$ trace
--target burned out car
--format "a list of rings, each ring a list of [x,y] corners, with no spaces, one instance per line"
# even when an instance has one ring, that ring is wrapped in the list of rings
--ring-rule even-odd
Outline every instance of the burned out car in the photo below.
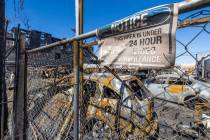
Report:
[[[146,86],[151,92],[155,97],[173,102],[184,104],[185,104],[189,107],[194,107],[196,97],[200,97],[198,98],[203,102],[209,102],[210,104],[210,83],[198,80],[192,77],[184,76],[176,74],[162,74],[164,75],[159,75],[146,81],[145,84]]]
[[[190,98],[195,96],[195,94],[192,88],[191,89],[192,82],[185,78],[177,74],[166,74],[162,75],[159,75],[149,80],[147,80],[146,85],[146,86],[151,92],[155,97],[173,102],[182,103],[184,103],[184,101]]]
[[[202,135],[203,137],[207,136],[210,131],[210,97],[210,83],[204,82],[206,81],[201,81],[189,76],[185,76],[180,74],[162,74],[154,77],[145,81],[146,87],[150,90],[154,97],[159,104],[167,103],[164,107],[168,112],[165,114],[159,110],[158,115],[160,116],[167,115],[163,120],[159,119],[161,125],[165,118],[173,118],[176,122],[171,121],[169,123],[174,129],[183,133],[183,135],[187,136],[193,139],[197,138]],[[178,125],[173,126],[173,123],[175,123]],[[181,113],[177,113],[177,109]],[[199,131],[205,132],[201,134]],[[178,124],[177,122],[177,121],[181,120]],[[161,102],[165,100],[167,102]]]
[[[151,93],[146,89],[141,81],[137,78],[129,75],[125,76],[120,76],[117,78],[110,74],[97,74],[99,73],[89,76],[85,76],[83,102],[87,108],[85,112],[85,125],[83,125],[84,135],[83,139],[143,139],[147,138],[152,139],[157,136],[158,130],[157,116],[153,109],[153,100],[151,97]]]
[[[195,89],[196,89],[197,92],[200,97],[201,98],[206,101],[210,103],[210,82],[204,81],[199,80],[191,79],[192,83],[192,87]]]

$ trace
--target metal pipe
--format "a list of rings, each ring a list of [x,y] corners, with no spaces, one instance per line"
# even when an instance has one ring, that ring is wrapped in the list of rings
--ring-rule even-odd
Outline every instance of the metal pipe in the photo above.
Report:
[[[16,101],[16,97],[17,93],[16,95],[18,88],[18,83],[19,71],[18,66],[19,54],[18,56],[19,52],[19,36],[20,28],[20,24],[18,24],[18,28],[15,29],[15,44],[14,44],[16,49],[15,52],[15,74],[14,85],[15,89],[14,87],[13,103],[13,108],[14,108],[15,108],[16,104],[17,104]],[[15,140],[16,136],[15,138],[15,133],[14,133],[16,129],[15,126],[15,125],[12,126],[12,133],[13,131],[12,136],[12,140]],[[13,109],[13,124],[14,124],[15,120],[16,116],[16,114],[15,110]]]
[[[193,26],[206,23],[210,22],[210,16],[206,16],[208,17],[204,17],[191,20],[186,20],[182,22],[179,22],[177,26],[177,28],[183,28],[191,26]]]
[[[5,20],[5,25],[4,38],[4,42],[3,57],[4,58],[2,68],[3,66],[3,78],[2,76],[3,82],[3,89],[2,98],[2,102],[4,102],[4,104],[2,104],[1,117],[1,139],[3,139],[6,134],[8,130],[7,126],[8,118],[8,109],[7,98],[6,83],[5,75],[6,73],[6,63],[5,65],[6,61],[6,39],[8,26],[8,22],[9,21]]]
[[[80,103],[79,104],[80,108],[79,113],[80,111],[80,127],[79,125],[80,129],[80,139],[82,139],[84,134],[84,129],[86,128],[82,126],[85,125],[87,108],[87,104],[85,104],[85,100],[87,100],[87,97],[86,99],[83,91],[83,81],[84,77],[83,73],[84,69],[83,71],[84,59],[84,50],[82,46],[84,42],[82,41],[84,40],[80,40],[78,46],[79,44],[78,48],[79,47],[80,54],[79,59],[80,57],[80,62],[79,69],[80,75],[79,80],[80,78],[79,84],[80,82],[80,88],[79,95],[80,95],[79,99]],[[84,30],[83,19],[84,19],[83,17],[83,13],[84,5],[83,0],[77,0],[77,1],[79,5],[79,9],[77,14],[79,14],[76,16],[80,17],[77,19],[79,20],[77,24],[79,25],[77,30],[76,28],[76,31],[77,35],[83,34]]]
[[[5,122],[6,124],[5,115],[5,108],[6,104],[3,104],[3,103],[5,99],[5,68],[5,0],[0,0],[0,104],[1,102],[0,109],[0,139],[3,139],[5,131]]]
[[[74,130],[73,137],[74,135],[74,140],[79,140],[80,120],[79,106],[80,84],[80,50],[80,42],[79,44],[76,40],[73,45],[74,51],[73,50],[74,56],[74,76],[76,80],[76,82],[74,88],[74,99],[73,103],[74,115]],[[83,28],[82,24],[83,18],[82,9],[83,7],[82,0],[75,0],[75,9],[76,27],[76,36],[78,36],[83,32]]]
[[[11,139],[18,140],[25,140],[26,138],[26,133],[25,135],[26,129],[26,89],[27,82],[26,71],[26,64],[25,45],[25,36],[24,34],[20,34],[20,39],[18,43],[17,53],[18,57],[16,64],[16,74],[15,78],[16,84],[14,98],[13,106],[14,120],[13,138]]]
[[[64,40],[57,42],[44,46],[40,47],[30,50],[27,51],[27,53],[29,53],[42,50],[45,49],[51,48],[54,47],[59,46],[70,43],[71,42],[74,40],[81,40],[93,37],[96,37],[97,35],[98,30],[92,30],[94,31],[90,31],[90,32],[79,35],[66,40]],[[191,0],[189,1],[185,1],[178,3],[176,4],[178,4],[178,8],[179,14],[185,13],[187,12],[201,8],[207,7],[210,6],[210,0]],[[108,27],[107,25],[106,28]]]
[[[74,130],[73,137],[74,135],[74,140],[78,140],[79,138],[79,101],[80,85],[80,80],[79,63],[79,50],[78,43],[79,42],[75,41],[73,43],[73,47],[74,51],[73,49],[74,57],[73,56],[74,64],[74,78],[76,79],[74,87],[74,94],[73,107],[74,113],[73,112],[74,116],[73,114],[74,121],[74,125],[73,130]]]
[[[185,13],[191,11],[202,8],[210,6],[210,0],[186,0],[188,1],[185,1],[181,2],[176,4],[178,4],[179,14]]]
[[[97,30],[94,30],[89,32],[76,36],[75,36],[71,38],[64,40],[60,41],[47,45],[39,47],[34,49],[28,50],[25,52],[30,53],[43,50],[46,49],[47,49],[60,46],[73,42],[75,40],[81,40],[93,37],[95,37],[97,33]]]
[[[83,49],[87,49],[93,46],[98,45],[98,41],[95,41],[90,43],[84,44],[82,46]]]

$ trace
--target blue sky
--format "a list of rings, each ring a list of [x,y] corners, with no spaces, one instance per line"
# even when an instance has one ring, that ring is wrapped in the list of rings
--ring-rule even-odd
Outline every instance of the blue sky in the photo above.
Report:
[[[24,0],[24,8],[22,11],[14,10],[14,0],[6,0],[6,14],[7,18],[11,21],[9,27],[16,26],[19,22],[21,25],[21,27],[24,27],[24,20],[29,18],[29,25],[31,29],[42,30],[40,31],[48,32],[59,38],[68,38],[74,35],[71,29],[75,27],[75,11],[74,7],[75,5],[74,0]],[[104,0],[106,1],[98,0],[84,0],[84,28],[85,32],[90,31],[98,27],[105,25],[139,11],[156,6],[169,3],[179,2],[182,0]],[[200,37],[197,41],[193,42],[192,47],[190,45],[190,51],[194,54],[197,52],[207,51],[210,50],[210,37],[204,33]],[[185,43],[193,37],[199,30],[197,29],[183,29],[177,32],[177,38]],[[187,55],[182,58],[177,59],[177,63],[193,63],[194,61]],[[177,46],[177,53],[183,52],[183,47]]]
[[[20,13],[14,12],[14,7],[13,0],[7,0],[7,8],[6,6],[7,12],[7,17],[11,20],[15,20],[14,24],[22,23],[22,22],[25,17],[29,17],[29,24],[31,28],[41,30],[47,32],[49,32],[58,37],[68,37],[73,35],[71,28],[74,28],[75,24],[75,10],[74,6],[75,6],[74,0],[24,0],[24,10]],[[163,4],[176,2],[181,0],[162,0],[158,3],[157,0],[104,0],[106,1],[98,0],[84,0],[84,27],[85,31],[89,31],[101,26],[102,26],[111,22],[122,18],[136,12],[149,8]],[[15,13],[17,14],[15,18]]]

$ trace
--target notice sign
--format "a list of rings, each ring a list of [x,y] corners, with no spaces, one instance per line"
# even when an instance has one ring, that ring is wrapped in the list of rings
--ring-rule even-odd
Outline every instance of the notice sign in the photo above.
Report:
[[[102,43],[100,47],[99,55],[99,59],[102,60],[102,65],[106,65],[110,66],[119,67],[126,66],[130,68],[139,68],[144,69],[153,68],[165,68],[174,65],[175,61],[175,56],[176,46],[175,35],[177,24],[177,8],[174,4],[172,5],[166,5],[154,8],[140,12],[119,21],[113,23],[103,28],[98,30],[98,35]]]

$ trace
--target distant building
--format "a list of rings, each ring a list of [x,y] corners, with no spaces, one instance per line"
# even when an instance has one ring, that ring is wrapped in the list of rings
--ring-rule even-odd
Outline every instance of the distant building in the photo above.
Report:
[[[5,66],[6,70],[13,71],[15,70],[15,54],[14,41],[10,40],[11,39],[14,38],[14,34],[12,32],[8,32],[7,34],[7,38],[10,38],[7,40],[6,41],[6,52],[5,56],[6,56]]]
[[[68,45],[64,46],[62,44],[62,46],[46,49],[38,52],[32,53],[29,55],[28,56],[28,65],[45,66],[50,66],[67,65],[71,65],[69,66],[73,67],[73,53],[72,46]],[[25,34],[26,38],[25,42],[27,51],[28,50],[33,49],[42,46],[56,42],[61,40],[61,39],[54,37],[50,34],[48,33],[35,30],[32,30],[20,29],[21,32]],[[85,50],[84,58],[85,58],[84,62],[89,64],[91,63],[95,63],[95,62],[88,53],[87,54]],[[7,61],[15,61],[15,49],[13,49],[13,53],[8,57]],[[11,32],[8,33],[8,37],[13,38],[15,37],[15,30],[18,28],[12,28]],[[14,44],[14,42],[12,41],[8,41],[7,44],[7,48],[13,48]]]
[[[200,79],[208,80],[209,82],[210,78],[210,52],[206,52],[202,53],[198,53],[197,56],[197,61],[198,59],[197,66],[197,74]]]
[[[51,66],[62,65],[72,65],[73,61],[72,51],[72,47],[68,45],[66,46],[62,46],[49,49],[41,51],[40,52],[28,55],[29,58],[30,56],[30,59],[28,59],[28,64],[40,65],[42,66],[47,65]],[[28,50],[33,49],[42,46],[56,42],[61,40],[61,39],[54,37],[51,34],[35,30],[32,30],[20,29],[21,32],[25,34],[26,38],[25,42],[27,51]],[[8,39],[6,43],[6,52],[10,54],[7,58],[6,60],[6,64],[9,65],[14,65],[15,61],[15,47],[14,49],[15,44],[14,41],[12,41]],[[11,32],[8,32],[7,34],[7,38],[15,38],[15,32],[17,28],[12,28]]]
[[[61,39],[54,37],[50,34],[48,33],[36,30],[32,30],[20,29],[21,32],[25,33],[26,37],[26,49],[32,49],[42,46],[56,42],[61,40]],[[13,28],[11,29],[13,30],[11,30],[13,34],[15,34],[15,30],[18,28],[15,27]]]
[[[7,61],[11,60],[9,61],[14,61],[15,59],[15,52],[14,45],[14,41],[10,40],[7,40],[6,43],[6,53],[7,51],[6,56],[7,56],[6,59]],[[12,32],[8,32],[10,33],[7,33],[7,38],[11,39],[14,38],[14,34]]]

